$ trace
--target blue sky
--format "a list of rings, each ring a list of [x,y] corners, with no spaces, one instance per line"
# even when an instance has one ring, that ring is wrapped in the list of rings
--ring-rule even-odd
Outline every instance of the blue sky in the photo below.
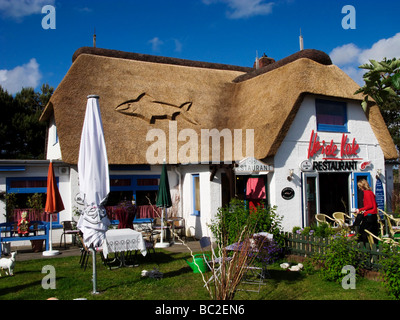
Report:
[[[257,52],[260,57],[263,53],[277,60],[299,51],[300,28],[304,39],[304,47],[321,50],[329,54],[335,63],[351,76],[357,83],[362,84],[362,71],[356,67],[370,59],[376,59],[400,57],[400,1],[388,0],[375,1],[369,0],[163,0],[144,1],[140,0],[0,0],[0,84],[13,94],[23,87],[39,88],[45,82],[56,88],[69,69],[73,53],[81,46],[92,46],[92,36],[95,28],[97,37],[97,47],[179,58],[244,66],[252,66]],[[41,24],[47,12],[41,13],[44,5],[52,5],[55,9],[55,29],[44,29]],[[355,29],[343,29],[342,22],[349,12],[342,13],[342,9],[346,4],[355,8]]]

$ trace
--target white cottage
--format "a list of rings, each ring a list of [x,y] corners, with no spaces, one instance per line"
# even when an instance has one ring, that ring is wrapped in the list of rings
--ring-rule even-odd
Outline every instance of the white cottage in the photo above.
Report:
[[[356,184],[358,179],[366,177],[377,192],[380,205],[388,205],[393,183],[392,167],[385,162],[399,157],[377,106],[372,104],[364,111],[361,106],[362,96],[353,94],[359,87],[322,52],[317,50],[303,50],[276,62],[264,56],[257,69],[137,54],[105,49],[84,47],[76,51],[69,71],[54,93],[40,120],[48,122],[47,158],[57,160],[64,171],[58,173],[62,195],[66,208],[60,215],[60,221],[74,219],[75,197],[78,192],[77,164],[80,139],[86,104],[86,97],[91,94],[98,94],[110,167],[111,192],[107,206],[111,218],[117,203],[134,200],[137,208],[136,220],[157,216],[154,206],[162,160],[167,160],[169,178],[174,206],[169,209],[168,216],[179,216],[185,219],[186,233],[199,237],[211,234],[208,226],[221,206],[227,204],[232,197],[244,199],[251,206],[262,200],[277,207],[277,213],[283,217],[283,228],[289,232],[294,226],[306,226],[315,222],[314,215],[320,212],[330,215],[336,211],[350,212],[358,206]]]

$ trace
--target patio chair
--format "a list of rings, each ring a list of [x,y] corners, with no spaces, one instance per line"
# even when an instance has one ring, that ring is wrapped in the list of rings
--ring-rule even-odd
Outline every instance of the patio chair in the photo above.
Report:
[[[377,216],[378,226],[379,224],[380,235],[383,237],[385,237],[385,234],[387,234],[385,231],[385,219],[384,215],[382,220],[381,215],[378,214]]]
[[[153,253],[154,256],[156,252],[155,249],[156,244],[160,237],[161,236],[159,232],[154,232],[152,229],[148,228],[149,229],[145,229],[142,231],[142,235],[145,242],[147,252],[148,251],[152,251]]]
[[[315,219],[316,219],[318,223],[324,223],[330,225],[330,221],[332,221],[335,227],[335,224],[337,224],[336,220],[327,215],[322,213],[319,213],[315,215]]]
[[[242,279],[241,283],[246,284],[257,285],[258,289],[257,290],[247,289],[237,289],[239,290],[251,292],[255,292],[259,293],[261,289],[261,287],[264,283],[264,279],[266,278],[265,270],[262,269],[264,268],[252,266],[246,266],[246,270],[243,276],[243,281]],[[269,275],[268,271],[267,274]]]
[[[399,245],[399,243],[391,238],[383,237],[382,238],[378,237],[368,230],[366,228],[364,231],[366,232],[368,241],[371,247],[373,246],[371,245],[378,243],[378,242],[390,244]]]
[[[212,275],[204,286],[206,286],[216,275],[217,281],[221,271],[222,263],[225,262],[229,262],[231,259],[231,257],[226,257],[224,262],[224,257],[217,257],[211,243],[210,237],[202,237],[200,240],[200,244],[201,250],[203,254],[203,258],[208,267],[213,273]],[[210,255],[206,252],[211,252],[211,257],[210,259]]]
[[[82,269],[83,267],[85,271],[88,263],[88,260],[90,255],[90,251],[89,250],[84,243],[83,237],[82,237],[81,233],[78,233],[77,235],[81,244],[81,249],[80,247],[81,255],[79,262]]]
[[[161,239],[161,218],[157,217],[153,219],[152,228],[154,234],[159,233]],[[164,239],[167,239],[169,235],[168,232],[169,227],[166,224],[167,220],[165,217],[164,222],[163,231]]]
[[[390,215],[388,214],[384,211],[380,209],[377,209],[383,214],[386,219],[387,226],[389,230],[390,235],[392,238],[396,238],[400,237],[400,229],[394,229],[391,222],[392,221],[396,223],[397,223],[396,219]]]
[[[180,239],[186,238],[185,220],[181,217],[172,217],[168,220],[171,222],[171,226],[173,231],[173,236],[175,239],[175,235],[178,235]],[[179,231],[179,235],[178,233]]]
[[[338,226],[344,229],[350,230],[350,223],[349,225],[346,221],[347,218],[350,222],[352,219],[352,218],[343,212],[334,212],[333,214],[333,218],[334,218]]]
[[[86,270],[89,258],[92,253],[91,252],[84,243],[84,241],[81,233],[79,232],[77,236],[81,244],[81,249],[80,247],[81,255],[80,259],[79,261],[80,265],[84,270],[85,271]],[[109,267],[111,271],[111,265],[108,263],[116,261],[114,259],[111,261],[105,257],[104,256],[102,251],[103,251],[101,247],[97,247],[99,248],[96,248],[96,252],[100,252],[100,256],[104,265]]]
[[[73,243],[74,245],[76,242],[76,237],[79,233],[79,231],[76,227],[76,223],[73,221],[62,221],[63,229],[63,231],[60,238],[60,246],[61,248],[63,236],[64,238],[64,247],[66,250],[66,235],[72,235]]]
[[[260,266],[256,265],[254,259],[258,258],[253,256],[258,254],[259,250],[259,246],[267,239],[272,239],[273,236],[267,233],[259,233],[252,235],[260,238],[249,239],[249,247],[244,249],[245,251],[248,250],[250,260],[248,260],[244,266],[244,271],[242,279],[240,284],[247,284],[252,285],[250,288],[247,286],[237,289],[239,290],[259,293],[261,289],[261,286],[265,284],[264,281],[267,278],[272,278],[267,269],[267,265],[264,263]],[[249,289],[254,288],[254,284],[258,289]],[[272,238],[268,237],[272,236]]]

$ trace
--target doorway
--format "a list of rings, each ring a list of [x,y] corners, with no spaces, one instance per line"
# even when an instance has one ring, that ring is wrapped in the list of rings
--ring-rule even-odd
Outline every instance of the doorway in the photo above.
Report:
[[[319,176],[320,202],[320,212],[330,216],[335,212],[348,212],[350,208],[349,203],[349,177],[350,173],[347,172],[343,173],[320,173]]]

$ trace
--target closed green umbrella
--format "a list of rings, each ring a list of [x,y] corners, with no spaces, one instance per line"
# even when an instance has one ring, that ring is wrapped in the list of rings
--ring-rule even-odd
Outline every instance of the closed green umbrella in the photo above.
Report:
[[[155,246],[160,247],[166,247],[170,245],[168,244],[164,244],[163,242],[164,230],[163,225],[164,227],[164,216],[166,209],[172,206],[172,202],[171,197],[168,176],[166,162],[164,161],[161,174],[158,192],[157,197],[156,206],[159,207],[163,208],[161,218],[161,238],[160,243]]]

